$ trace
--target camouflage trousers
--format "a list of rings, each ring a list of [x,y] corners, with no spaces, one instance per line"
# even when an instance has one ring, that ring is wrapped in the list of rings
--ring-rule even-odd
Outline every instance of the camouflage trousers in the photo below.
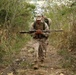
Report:
[[[34,42],[33,46],[34,50],[34,60],[36,61],[40,61],[46,57],[47,45],[47,40],[45,39],[38,39],[34,40],[36,39],[33,40]]]

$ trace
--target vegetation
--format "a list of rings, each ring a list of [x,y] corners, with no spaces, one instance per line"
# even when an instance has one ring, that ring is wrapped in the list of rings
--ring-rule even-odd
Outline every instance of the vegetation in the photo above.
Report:
[[[75,69],[76,65],[76,38],[75,40],[76,36],[76,28],[75,30],[76,26],[76,20],[75,22],[76,16],[76,12],[75,14],[76,10],[76,2],[75,1],[71,3],[70,4],[65,6],[65,5],[58,6],[57,3],[53,8],[49,6],[48,10],[50,10],[48,14],[46,12],[45,14],[52,19],[52,23],[51,28],[54,29],[63,29],[63,32],[59,33],[51,33],[50,36],[50,43],[56,47],[56,48],[61,49],[57,52],[63,57],[62,63],[61,61],[62,65],[62,67],[69,69],[71,71],[75,72],[76,68]]]
[[[23,44],[28,41],[29,39],[30,41],[30,36],[24,37],[27,35],[23,36],[18,33],[23,30],[27,30],[31,21],[32,15],[33,9],[34,11],[35,6],[31,4],[29,4],[21,0],[6,0],[6,1],[4,0],[0,0],[0,63],[4,63],[6,65],[12,61],[14,61],[10,59],[15,59],[15,55],[19,53],[17,52],[19,52],[21,47],[25,45]]]

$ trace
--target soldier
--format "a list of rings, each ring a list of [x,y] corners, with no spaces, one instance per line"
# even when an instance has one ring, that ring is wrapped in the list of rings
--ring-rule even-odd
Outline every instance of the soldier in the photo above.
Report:
[[[37,14],[36,17],[36,21],[32,23],[30,30],[36,30],[36,32],[31,34],[32,38],[33,36],[34,41],[34,45],[33,45],[35,49],[35,55],[34,53],[35,58],[35,62],[39,61],[42,62],[43,62],[44,58],[45,55],[43,53],[43,56],[42,54],[40,58],[38,51],[39,43],[38,44],[39,40],[40,39],[44,49],[45,49],[43,52],[45,53],[46,50],[46,45],[47,47],[46,42],[47,39],[49,35],[48,31],[47,33],[42,32],[42,30],[49,30],[49,25],[48,27],[47,23],[44,22],[42,18],[43,18],[42,15],[43,14]]]

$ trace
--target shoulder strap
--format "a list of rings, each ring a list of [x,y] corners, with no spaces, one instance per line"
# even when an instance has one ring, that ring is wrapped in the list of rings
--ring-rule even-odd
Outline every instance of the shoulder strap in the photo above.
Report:
[[[43,21],[43,30],[45,30],[45,23]]]

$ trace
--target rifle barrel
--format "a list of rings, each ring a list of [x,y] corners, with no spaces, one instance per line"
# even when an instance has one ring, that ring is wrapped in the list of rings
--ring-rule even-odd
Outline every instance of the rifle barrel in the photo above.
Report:
[[[50,32],[62,32],[64,30],[50,30]]]

